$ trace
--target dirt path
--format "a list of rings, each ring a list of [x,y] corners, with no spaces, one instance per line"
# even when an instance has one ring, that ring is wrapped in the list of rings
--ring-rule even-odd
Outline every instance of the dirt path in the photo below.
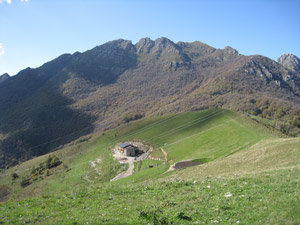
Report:
[[[100,163],[102,160],[100,157],[98,158],[94,161],[91,161],[89,162],[92,168],[93,167],[99,176],[100,174],[101,176],[101,172],[97,169],[99,168],[96,168],[96,165]]]
[[[134,166],[134,158],[132,157],[127,157],[128,161],[127,159],[127,163],[129,164],[129,169],[128,167],[127,171],[121,173],[117,175],[117,176],[110,180],[111,181],[115,181],[129,176],[133,174]]]
[[[161,150],[164,155],[165,162],[168,162],[167,158],[167,154],[165,150],[161,147],[160,148]]]
[[[146,152],[136,157],[131,157],[127,156],[119,151],[119,147],[117,146],[113,149],[112,150],[113,157],[118,161],[123,164],[128,164],[129,166],[127,170],[119,174],[109,181],[115,181],[129,176],[133,174],[134,172],[134,162],[136,162],[144,160],[148,158],[153,149],[151,146],[147,146],[142,143],[135,141],[129,143],[133,144],[143,151]]]
[[[171,167],[165,172],[163,173],[167,173],[171,171],[175,170],[175,165],[176,163],[173,164],[169,166]]]

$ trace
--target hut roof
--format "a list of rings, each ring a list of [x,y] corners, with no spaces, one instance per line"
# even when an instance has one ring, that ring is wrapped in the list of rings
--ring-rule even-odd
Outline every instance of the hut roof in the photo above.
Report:
[[[118,145],[122,148],[125,148],[131,145],[132,144],[127,143],[129,142],[125,142]]]

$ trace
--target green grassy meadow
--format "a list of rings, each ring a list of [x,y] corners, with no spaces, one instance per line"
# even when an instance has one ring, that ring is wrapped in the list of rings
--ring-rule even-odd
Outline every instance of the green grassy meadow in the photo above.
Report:
[[[105,185],[99,184],[66,192],[26,199],[16,202],[8,202],[0,205],[1,214],[0,221],[6,224],[113,224],[232,224],[299,224],[300,196],[300,169],[296,168],[292,170],[285,170],[263,173],[258,176],[210,177],[192,181],[181,180],[163,181],[146,184],[132,184],[122,185],[114,183],[109,183]]]
[[[4,202],[0,204],[0,223],[11,224],[158,224],[300,224],[300,198],[300,139],[288,137],[246,116],[223,109],[210,109],[208,110],[166,115],[134,121],[103,133],[84,137],[57,151],[26,162],[2,172],[0,176],[0,197]],[[137,140],[153,146],[152,157],[160,160],[149,159],[135,163],[134,175],[109,183],[111,178],[126,170],[128,166],[117,162],[112,157],[110,149],[119,142]],[[57,167],[52,169],[48,175],[42,174],[28,186],[22,188],[20,184],[23,177],[30,176],[30,171],[45,161],[49,155],[57,155],[63,163]],[[204,164],[188,168],[167,172],[171,165],[182,160],[195,160],[204,158],[209,160]],[[165,162],[161,147],[167,152],[167,162]],[[12,180],[13,171],[18,174],[19,178]],[[94,169],[90,162],[99,159]]]

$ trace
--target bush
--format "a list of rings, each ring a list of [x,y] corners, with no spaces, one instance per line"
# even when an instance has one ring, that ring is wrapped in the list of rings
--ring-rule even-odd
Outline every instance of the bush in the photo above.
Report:
[[[46,176],[50,176],[51,174],[49,169],[47,169],[45,174]]]
[[[155,207],[151,207],[144,210],[139,210],[139,216],[152,222],[154,223],[152,224],[157,224],[166,225],[171,223],[173,223],[169,221],[167,217],[163,215],[163,211],[160,209]]]
[[[181,212],[177,213],[176,216],[177,218],[190,221],[191,219],[192,221],[192,218],[186,215],[185,214],[182,210]]]
[[[23,179],[20,186],[25,187],[29,185],[34,181],[38,180],[39,179],[43,179],[46,177],[51,175],[51,173],[50,169],[58,166],[63,162],[56,156],[49,156],[47,160],[43,163],[40,163],[39,166],[32,169],[29,177],[23,178]],[[15,176],[18,174],[14,175],[14,174],[11,176]]]
[[[30,178],[28,177],[24,177],[21,182],[21,187],[24,188],[27,186],[28,186],[32,183]]]
[[[130,123],[128,122],[136,120],[143,118],[145,116],[141,114],[136,114],[133,116],[127,116],[122,120],[126,123]]]
[[[19,176],[15,171],[12,175],[12,179],[14,180],[18,178],[19,178]]]
[[[46,162],[46,168],[49,169],[59,166],[62,162],[57,156],[49,156]]]

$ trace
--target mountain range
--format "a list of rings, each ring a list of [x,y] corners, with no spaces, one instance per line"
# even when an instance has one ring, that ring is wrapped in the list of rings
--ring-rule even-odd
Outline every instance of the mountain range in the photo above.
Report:
[[[300,59],[290,53],[280,56],[276,62],[266,57],[259,55],[246,56],[239,54],[237,50],[227,46],[223,49],[217,49],[201,42],[197,41],[191,43],[181,42],[175,43],[166,38],[159,38],[155,40],[144,38],[134,45],[131,41],[121,39],[109,42],[82,53],[64,54],[36,69],[28,68],[11,77],[7,74],[0,76],[0,167],[4,168],[14,165],[20,162],[55,150],[60,146],[67,144],[83,136],[94,132],[99,133],[136,119],[166,114],[212,108],[224,108],[245,113],[261,119],[275,122],[270,124],[287,134],[295,136],[299,135],[300,123]]]

